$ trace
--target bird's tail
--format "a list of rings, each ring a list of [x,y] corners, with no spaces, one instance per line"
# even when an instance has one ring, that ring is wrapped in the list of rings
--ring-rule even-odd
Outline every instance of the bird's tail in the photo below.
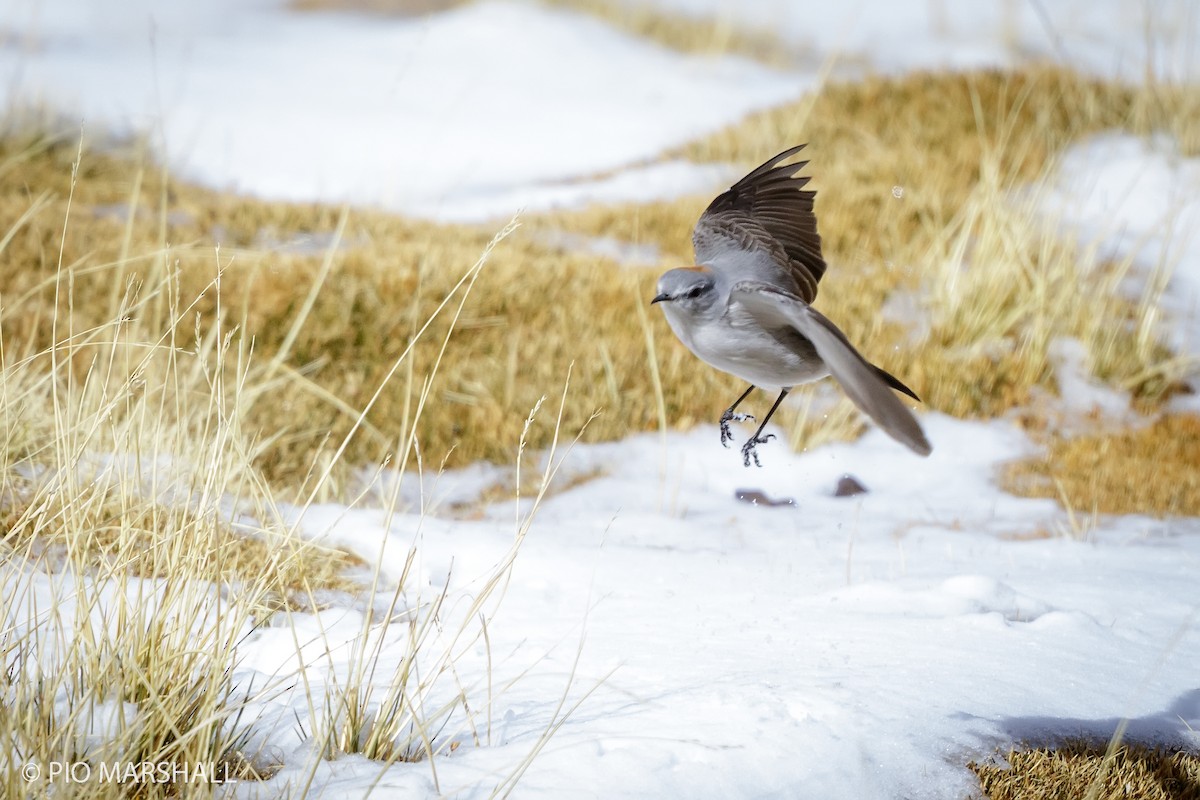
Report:
[[[872,368],[879,377],[893,389],[899,391],[920,402],[921,400],[916,393],[894,376],[876,365],[870,364]]]

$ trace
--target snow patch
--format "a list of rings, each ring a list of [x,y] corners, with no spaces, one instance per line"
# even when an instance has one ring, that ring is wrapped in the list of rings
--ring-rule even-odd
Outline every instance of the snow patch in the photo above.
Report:
[[[83,117],[89,127],[152,133],[178,173],[212,186],[271,198],[373,205],[427,218],[457,220],[508,218],[517,210],[578,205],[592,198],[613,201],[655,198],[711,188],[723,168],[676,162],[626,169],[755,110],[795,97],[815,84],[815,77],[783,74],[741,59],[686,57],[620,33],[592,18],[531,5],[483,1],[423,18],[284,13],[269,2],[132,3],[29,0],[0,9],[0,28],[19,32],[0,51],[0,104],[46,106]],[[612,171],[609,179],[577,181]]]

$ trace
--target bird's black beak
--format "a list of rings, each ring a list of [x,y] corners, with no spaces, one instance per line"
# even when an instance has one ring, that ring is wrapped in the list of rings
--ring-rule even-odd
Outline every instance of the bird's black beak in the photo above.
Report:
[[[651,304],[654,304],[665,301],[668,301],[672,298],[666,293],[660,293],[651,300]]]

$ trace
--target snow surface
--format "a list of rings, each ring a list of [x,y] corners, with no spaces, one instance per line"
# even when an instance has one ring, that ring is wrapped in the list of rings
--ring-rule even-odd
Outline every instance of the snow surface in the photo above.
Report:
[[[1177,352],[1200,357],[1200,158],[1184,158],[1173,141],[1161,135],[1145,140],[1127,135],[1102,135],[1071,148],[1063,158],[1058,183],[1046,201],[1052,214],[1077,230],[1081,238],[1096,240],[1115,258],[1132,258],[1142,275],[1156,275],[1167,280],[1167,289],[1159,305],[1168,315],[1168,344]]]
[[[1200,41],[1200,7],[1189,0],[1159,0],[1152,2],[1121,0],[996,0],[966,3],[949,0],[852,0],[840,3],[800,3],[787,0],[649,0],[661,8],[773,32],[788,41],[814,63],[830,62],[835,71],[860,71],[865,67],[894,73],[920,68],[1010,67],[1050,58],[1096,74],[1140,82],[1148,72],[1169,80],[1200,79],[1200,58],[1195,47]]]
[[[642,199],[718,189],[727,176],[711,167],[638,168],[639,163],[754,111],[798,96],[817,85],[829,64],[836,73],[939,67],[1007,66],[1050,57],[1101,74],[1141,80],[1149,66],[1165,78],[1199,74],[1200,9],[1183,0],[1149,3],[1098,0],[1046,3],[1005,0],[965,4],[934,0],[797,3],[786,0],[652,0],[666,8],[771,30],[809,56],[785,73],[735,58],[685,57],[615,31],[590,18],[531,4],[491,0],[424,17],[359,16],[342,13],[285,14],[278,0],[8,0],[0,10],[0,107],[44,106],[83,120],[96,135],[109,131],[148,132],[180,175],[223,188],[271,198],[371,204],[427,218],[451,220],[507,219],[520,208],[534,210],[603,200]],[[597,182],[595,175],[630,169]]]
[[[718,168],[671,164],[639,169],[620,179],[590,181],[596,174],[631,166],[736,120],[750,111],[787,100],[815,85],[812,76],[781,74],[744,60],[688,58],[617,32],[592,18],[515,3],[483,2],[424,18],[281,13],[274,2],[227,0],[124,3],[119,0],[12,0],[0,8],[0,28],[22,32],[0,39],[0,106],[44,105],[82,118],[99,133],[109,129],[151,132],[179,174],[219,187],[272,198],[373,204],[419,216],[443,219],[508,218],[516,209],[578,204],[587,198],[623,199],[713,190],[727,178]]]
[[[796,456],[778,442],[762,448],[764,470],[743,470],[737,451],[721,448],[714,427],[573,449],[562,469],[580,483],[546,499],[520,549],[502,604],[488,606],[490,655],[476,642],[456,662],[457,676],[433,694],[468,689],[478,721],[491,720],[491,743],[477,748],[457,718],[443,734],[462,745],[435,762],[441,792],[482,798],[516,769],[563,710],[594,689],[536,757],[517,788],[517,797],[666,797],[963,798],[976,786],[964,764],[1019,742],[1113,733],[1123,722],[1138,741],[1200,744],[1199,519],[1101,518],[1075,529],[1055,502],[1010,497],[995,486],[996,465],[1032,451],[1022,431],[1006,422],[965,422],[923,414],[934,454],[921,461],[879,433]],[[0,102],[42,102],[86,118],[91,129],[144,129],[159,137],[177,170],[215,185],[270,196],[372,203],[436,218],[506,217],[512,208],[698,190],[727,177],[678,164],[644,165],[664,149],[805,90],[830,55],[883,69],[1006,63],[1058,53],[1102,74],[1132,74],[1146,65],[1149,40],[1161,70],[1188,74],[1198,15],[1191,3],[1060,3],[860,3],[796,5],[779,0],[737,3],[742,22],[767,24],[813,53],[813,63],[784,74],[738,60],[684,58],[572,14],[487,1],[423,19],[287,14],[270,1],[12,0],[0,9]],[[461,510],[510,475],[502,468],[479,465],[435,478],[406,476],[400,492],[412,512],[319,505],[296,520],[304,535],[350,548],[380,568],[385,592],[365,604],[334,598],[329,607],[256,632],[241,645],[238,685],[283,687],[251,703],[252,741],[285,767],[271,782],[223,787],[226,796],[274,798],[314,777],[309,796],[408,798],[436,794],[429,763],[382,765],[358,756],[312,762],[311,713],[297,670],[319,694],[348,672],[370,608],[380,609],[415,547],[416,570],[398,611],[405,614],[446,590],[444,625],[468,624],[471,600],[510,552],[526,499]],[[1174,269],[1161,306],[1176,343],[1195,352],[1200,259],[1195,239],[1198,166],[1161,141],[1104,136],[1069,153],[1061,171],[1059,214],[1079,231],[1135,256],[1142,281],[1162,262]],[[1064,341],[1054,350],[1068,408],[1121,413],[1128,401],[1082,377],[1077,350]],[[379,647],[379,676],[389,676],[408,649],[402,626],[365,637]],[[136,709],[97,706],[89,735],[100,735]],[[699,13],[731,14],[723,0],[655,0]],[[794,503],[764,508],[734,499],[742,488]],[[836,499],[834,485],[848,472],[870,491]],[[0,588],[27,579],[44,595],[52,578],[6,575]],[[496,692],[486,713],[488,674]],[[712,398],[715,415],[731,398]]]
[[[1087,735],[1110,737],[1121,719],[1130,719],[1129,735],[1151,741],[1200,745],[1196,571],[1200,566],[1200,520],[1104,519],[1080,540],[1056,533],[1064,515],[1053,502],[1010,497],[994,486],[995,464],[1031,452],[1023,432],[1006,422],[972,423],[925,415],[935,454],[921,462],[878,431],[858,441],[794,456],[781,446],[764,447],[764,470],[744,470],[736,451],[721,448],[715,428],[577,448],[567,458],[568,471],[601,476],[545,500],[517,558],[512,583],[490,628],[492,652],[512,654],[492,674],[497,686],[534,667],[494,701],[497,734],[492,747],[462,747],[437,763],[441,790],[481,798],[532,748],[567,686],[578,648],[572,696],[600,685],[537,758],[518,788],[522,797],[750,797],[963,798],[976,784],[964,764],[1015,742]],[[466,597],[511,544],[516,508],[502,502],[472,521],[399,515],[385,531],[378,511],[326,508],[304,519],[305,533],[376,559],[395,564],[414,545],[431,593],[448,584],[452,597]],[[379,796],[417,796],[434,791],[428,769],[347,759],[320,765],[316,785],[328,795],[358,796],[378,777]],[[257,633],[242,649],[244,662],[269,675],[297,667],[289,631],[272,629]],[[284,731],[275,739],[293,761],[274,781],[300,780],[303,746],[285,733],[307,714],[303,699],[280,697],[270,709]],[[323,611],[330,638],[355,636],[362,618],[350,609]],[[486,661],[481,643],[458,663],[463,682],[480,685]],[[796,501],[794,506],[763,508],[733,499],[741,487]],[[870,489],[864,496],[834,498],[835,482],[849,472]],[[270,797],[278,786],[238,786],[237,797]]]

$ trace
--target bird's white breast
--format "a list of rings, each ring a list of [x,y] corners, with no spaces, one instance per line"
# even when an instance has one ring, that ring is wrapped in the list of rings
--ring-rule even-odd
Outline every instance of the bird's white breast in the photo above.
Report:
[[[697,356],[714,367],[758,386],[774,388],[788,387],[817,380],[829,374],[824,364],[814,354],[789,345],[764,330],[755,319],[738,304],[734,302],[723,316],[711,319],[698,318],[670,304],[664,309],[669,324],[680,340]]]

